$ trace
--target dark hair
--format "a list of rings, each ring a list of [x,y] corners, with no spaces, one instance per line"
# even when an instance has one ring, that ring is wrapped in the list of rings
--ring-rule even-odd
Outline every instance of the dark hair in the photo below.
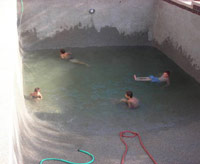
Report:
[[[133,95],[132,91],[127,91],[126,94],[128,96],[131,98],[133,97]]]
[[[35,87],[34,92],[38,92],[40,89],[41,88],[36,88]]]
[[[167,73],[169,77],[170,75],[170,71],[166,71],[163,73]]]
[[[64,49],[60,49],[60,51],[63,55],[65,52],[65,50]]]

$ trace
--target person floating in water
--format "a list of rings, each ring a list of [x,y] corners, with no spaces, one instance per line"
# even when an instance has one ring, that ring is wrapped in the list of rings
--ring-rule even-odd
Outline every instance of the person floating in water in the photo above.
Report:
[[[76,64],[80,64],[85,65],[89,67],[90,66],[86,63],[85,63],[73,58],[72,55],[72,54],[73,53],[67,52],[63,49],[61,49],[60,52],[60,58],[63,59],[69,60],[71,62]]]
[[[41,93],[40,92],[40,88],[35,88],[33,93],[30,94],[31,98],[37,100],[41,100],[43,98]]]
[[[166,86],[169,86],[170,84],[170,71],[165,71],[160,77],[156,77],[152,75],[151,75],[148,77],[138,77],[135,75],[133,76],[136,81],[148,81],[158,83],[162,82],[166,82]]]
[[[125,98],[121,99],[120,102],[123,102],[127,104],[129,108],[137,108],[139,105],[139,100],[137,98],[133,97],[133,95],[132,91],[127,91],[125,95]]]

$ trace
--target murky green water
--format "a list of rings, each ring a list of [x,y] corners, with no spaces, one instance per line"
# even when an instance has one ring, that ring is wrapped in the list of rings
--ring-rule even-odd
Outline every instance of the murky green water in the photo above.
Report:
[[[163,54],[159,51],[153,48],[147,47],[104,47],[102,48],[71,48],[70,50],[75,58],[88,63],[91,67],[71,63],[68,61],[59,59],[59,50],[51,50],[39,51],[25,54],[24,59],[24,91],[25,97],[36,87],[40,87],[44,98],[43,100],[37,103],[27,99],[26,104],[30,113],[34,113],[39,118],[43,120],[49,121],[61,129],[72,130],[78,133],[97,133],[101,134],[111,131],[111,129],[125,129],[156,130],[172,127],[188,121],[198,119],[200,115],[200,85],[191,78]],[[136,74],[139,76],[147,76],[151,74],[158,76],[165,70],[171,70],[171,86],[162,89],[163,84],[158,84],[146,82],[137,82],[133,80],[132,75]],[[117,103],[122,98],[127,90],[132,90],[135,96],[140,99],[140,108],[134,110],[128,109],[126,105]]]

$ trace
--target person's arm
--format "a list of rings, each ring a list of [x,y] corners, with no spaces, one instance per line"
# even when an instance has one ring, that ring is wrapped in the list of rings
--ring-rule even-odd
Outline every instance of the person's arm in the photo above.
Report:
[[[60,58],[63,59],[64,59],[63,54],[60,54]]]
[[[131,108],[132,108],[132,103],[128,101],[127,100],[128,107]]]
[[[170,79],[167,80],[167,84],[169,87],[170,83]]]
[[[29,97],[30,95],[30,97],[34,96],[34,93],[30,93]]]
[[[127,99],[122,98],[120,101],[121,102],[127,103]]]
[[[166,87],[170,85],[170,80],[169,78],[166,82]]]
[[[170,81],[169,78],[166,82],[166,85],[163,86],[163,88],[168,87],[170,85]]]
[[[40,99],[43,99],[42,95],[43,94],[39,93]]]

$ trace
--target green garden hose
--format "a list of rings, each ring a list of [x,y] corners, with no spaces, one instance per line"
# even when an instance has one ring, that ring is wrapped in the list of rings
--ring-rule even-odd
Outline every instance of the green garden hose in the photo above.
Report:
[[[68,161],[63,159],[51,158],[47,158],[40,161],[40,164],[43,164],[44,161],[58,161],[70,164],[89,164],[93,163],[95,159],[94,155],[93,155],[90,153],[86,151],[82,150],[78,150],[78,151],[88,155],[92,158],[91,161],[84,163],[77,163]]]
[[[23,0],[21,0],[21,13],[25,12],[24,11]]]
[[[20,22],[20,26],[21,24],[22,18],[24,10],[23,0],[21,0],[21,11]]]

